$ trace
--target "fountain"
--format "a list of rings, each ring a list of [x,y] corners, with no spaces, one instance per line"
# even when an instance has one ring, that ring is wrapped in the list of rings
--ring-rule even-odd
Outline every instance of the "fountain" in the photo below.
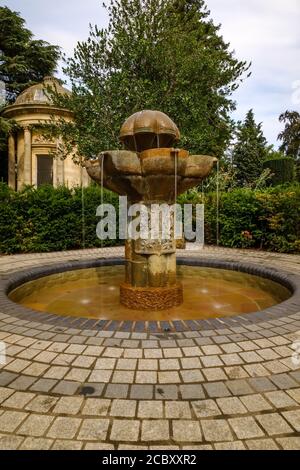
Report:
[[[121,128],[120,139],[127,150],[104,151],[100,154],[98,160],[86,161],[86,169],[91,178],[108,189],[128,197],[130,204],[139,203],[146,207],[151,225],[151,209],[154,204],[160,204],[165,203],[173,207],[178,195],[199,184],[210,172],[217,161],[215,157],[203,155],[191,155],[186,151],[172,147],[180,137],[178,127],[167,115],[159,111],[146,110],[134,114],[127,119]],[[155,239],[130,238],[125,241],[126,278],[120,287],[120,302],[131,309],[160,310],[180,305],[183,300],[182,284],[177,280],[176,267],[175,212],[171,209],[169,213],[171,218],[170,224],[171,230],[170,237],[166,240],[161,225]]]

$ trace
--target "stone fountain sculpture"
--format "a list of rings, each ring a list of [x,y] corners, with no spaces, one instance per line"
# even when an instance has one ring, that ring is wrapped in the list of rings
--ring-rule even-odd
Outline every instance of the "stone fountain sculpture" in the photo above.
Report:
[[[121,128],[120,139],[127,150],[102,151],[97,160],[88,160],[85,165],[89,176],[98,183],[120,195],[126,195],[131,203],[141,203],[151,211],[151,205],[166,203],[171,206],[175,203],[176,196],[197,185],[210,173],[217,159],[213,157],[204,155],[189,155],[188,151],[173,148],[174,143],[180,138],[179,130],[173,121],[164,113],[157,111],[146,110],[134,114],[127,119]],[[125,243],[126,277],[125,281],[120,287],[120,300],[122,304],[132,309],[160,310],[180,305],[183,300],[182,286],[176,279],[176,245],[173,222],[172,235],[168,240],[163,238],[160,231],[156,239],[127,239]]]

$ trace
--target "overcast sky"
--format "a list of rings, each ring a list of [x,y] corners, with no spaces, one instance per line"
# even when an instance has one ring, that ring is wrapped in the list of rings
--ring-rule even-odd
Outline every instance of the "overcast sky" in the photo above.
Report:
[[[252,76],[245,81],[234,96],[237,102],[237,110],[234,114],[234,119],[243,119],[249,109],[253,107],[257,122],[262,122],[265,135],[270,142],[278,146],[277,137],[281,127],[278,121],[279,114],[287,109],[300,110],[300,0],[206,0],[214,22],[222,24],[221,33],[235,51],[238,58],[252,62]],[[71,55],[77,42],[88,38],[89,23],[106,26],[107,22],[107,15],[101,0],[0,0],[0,5],[6,5],[15,11],[19,11],[36,37],[60,45],[67,55]]]

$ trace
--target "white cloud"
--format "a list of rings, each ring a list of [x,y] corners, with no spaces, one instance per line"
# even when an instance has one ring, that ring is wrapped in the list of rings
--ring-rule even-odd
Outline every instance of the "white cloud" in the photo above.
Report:
[[[278,119],[279,114],[287,109],[300,109],[300,103],[293,100],[293,83],[300,79],[300,0],[207,0],[208,7],[211,11],[211,15],[215,23],[222,23],[221,33],[235,51],[238,58],[252,62],[252,76],[244,82],[234,96],[238,103],[237,111],[233,114],[236,119],[243,119],[245,114],[252,107],[258,121],[262,121],[266,137],[272,143],[276,143],[276,138],[280,130]],[[107,12],[103,9],[101,0],[26,0],[6,0],[5,4],[15,10],[20,11],[22,16],[26,19],[28,26],[38,38],[42,38],[50,42],[61,46],[67,55],[71,55],[77,42],[88,38],[89,23],[105,26],[107,22]]]

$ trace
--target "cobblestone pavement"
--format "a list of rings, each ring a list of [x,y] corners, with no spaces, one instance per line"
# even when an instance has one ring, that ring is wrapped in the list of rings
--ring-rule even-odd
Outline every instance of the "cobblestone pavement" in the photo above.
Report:
[[[0,449],[300,449],[300,366],[292,363],[293,343],[300,339],[300,312],[278,319],[243,325],[238,320],[229,328],[159,334],[80,329],[40,323],[38,312],[35,321],[22,320],[11,315],[0,313],[0,340],[6,344],[7,362],[0,366]],[[123,248],[106,248],[80,251],[0,257],[0,275],[32,267],[72,260],[120,256]],[[300,256],[216,248],[206,248],[199,252],[185,251],[184,255],[255,263],[279,269],[283,272],[300,274]]]

